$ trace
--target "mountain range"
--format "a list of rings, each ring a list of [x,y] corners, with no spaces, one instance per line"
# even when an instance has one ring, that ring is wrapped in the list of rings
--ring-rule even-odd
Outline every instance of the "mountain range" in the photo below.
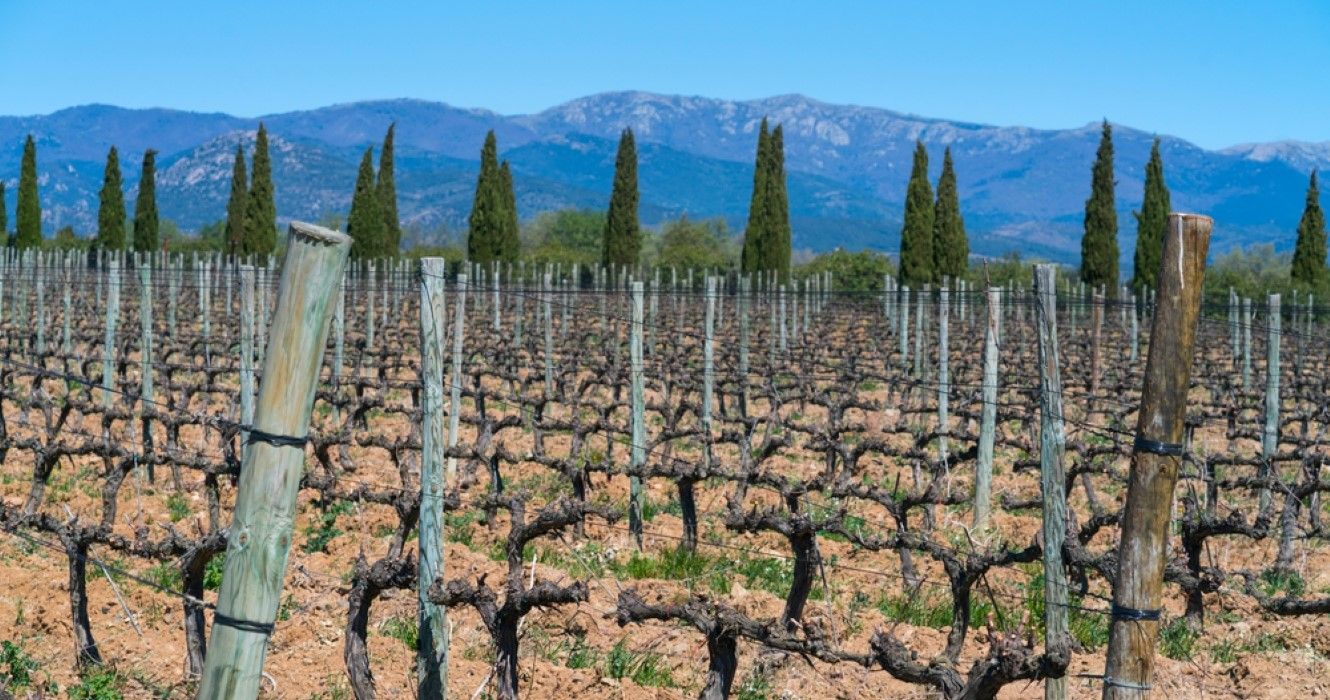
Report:
[[[929,149],[931,177],[937,178],[944,146],[952,149],[972,251],[994,256],[1011,251],[1072,262],[1078,258],[1082,213],[1100,129],[1098,121],[1064,131],[988,125],[922,117],[878,108],[827,104],[798,94],[743,101],[617,91],[579,98],[532,115],[508,115],[414,99],[359,102],[252,118],[164,109],[128,109],[104,105],[77,106],[46,115],[0,117],[0,177],[6,184],[11,220],[23,139],[29,132],[36,138],[44,227],[48,233],[65,224],[86,235],[95,230],[97,199],[107,149],[118,146],[131,210],[141,154],[150,147],[158,151],[158,197],[162,216],[191,231],[224,217],[235,144],[251,147],[258,122],[269,130],[279,218],[315,220],[346,213],[363,149],[379,144],[389,123],[396,123],[396,166],[399,208],[405,226],[420,231],[465,228],[484,134],[492,128],[514,172],[520,215],[525,219],[552,208],[607,206],[618,134],[631,126],[638,143],[641,217],[647,226],[675,217],[723,217],[738,232],[747,215],[757,129],[763,116],[783,126],[795,248],[816,250],[839,247],[896,251],[914,142],[921,139]],[[1178,137],[1159,137],[1173,208],[1212,215],[1216,221],[1212,251],[1263,241],[1291,248],[1310,171],[1330,165],[1330,143],[1273,142],[1208,151]],[[1137,228],[1130,212],[1141,203],[1144,167],[1154,133],[1114,123],[1120,249],[1128,268]]]

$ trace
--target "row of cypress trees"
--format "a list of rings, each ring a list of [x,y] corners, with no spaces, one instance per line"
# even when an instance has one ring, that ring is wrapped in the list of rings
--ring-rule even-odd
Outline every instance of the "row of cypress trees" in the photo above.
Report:
[[[239,255],[263,255],[275,252],[277,244],[277,232],[276,211],[266,126],[261,121],[256,136],[251,175],[247,183],[243,143],[237,143],[224,232],[224,243],[227,253]]]
[[[0,179],[0,235],[4,235],[10,247],[31,248],[40,246],[42,238],[41,231],[41,213],[37,187],[36,155],[33,137],[29,134],[25,142],[22,158],[16,211],[17,225],[15,233],[9,233],[6,207],[5,184]]]
[[[494,131],[489,130],[482,149],[480,169],[472,208],[468,222],[467,256],[472,262],[487,263],[495,261],[511,262],[518,258],[520,251],[520,237],[515,192],[509,161],[498,162],[497,141]]]
[[[1313,287],[1319,286],[1327,282],[1327,237],[1324,214],[1320,205],[1317,173],[1314,169],[1311,174],[1304,207],[1304,211],[1300,220],[1291,269],[1291,276],[1294,282]]]
[[[357,258],[373,258],[395,256],[401,247],[401,230],[398,215],[394,170],[394,148],[395,122],[388,127],[381,149],[377,176],[374,168],[372,147],[366,148],[361,161],[346,227],[348,235],[352,237],[351,256]]]
[[[119,160],[117,148],[113,145],[108,152],[102,187],[99,193],[98,230],[93,246],[102,250],[123,250],[129,248],[143,252],[155,250],[159,244],[160,218],[158,212],[155,193],[155,150],[147,149],[144,154],[132,225],[132,237],[126,238],[126,213]]]
[[[939,283],[946,277],[959,278],[968,270],[969,245],[959,204],[958,190],[954,165],[949,146],[945,151],[935,199],[928,177],[928,154],[923,142],[917,141],[907,190],[899,256],[901,282],[917,288],[927,283]]]

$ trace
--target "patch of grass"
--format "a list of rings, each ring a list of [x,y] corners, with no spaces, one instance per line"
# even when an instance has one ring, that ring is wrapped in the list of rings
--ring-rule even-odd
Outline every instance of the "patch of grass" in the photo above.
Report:
[[[39,667],[38,662],[30,657],[21,646],[7,640],[0,643],[0,689],[17,690],[28,688],[34,684],[33,674]]]
[[[460,513],[445,513],[445,536],[448,542],[458,543],[468,548],[474,548],[472,530],[471,526],[479,517],[478,511],[468,510]]]
[[[1237,660],[1240,647],[1230,640],[1225,640],[1210,647],[1210,657],[1212,662],[1217,663],[1233,663]]]
[[[161,562],[148,569],[144,577],[155,584],[160,588],[179,592],[183,586],[183,578],[180,569],[168,562]]]
[[[108,666],[95,666],[84,671],[77,684],[68,688],[67,693],[70,700],[123,700],[123,687],[125,679],[114,669]]]
[[[682,517],[682,507],[676,498],[669,498],[663,503],[657,502],[649,498],[645,498],[642,505],[642,517],[645,522],[651,522],[656,517],[661,514],[667,514]]]
[[[1275,596],[1282,593],[1290,597],[1300,597],[1306,590],[1306,582],[1296,571],[1271,568],[1260,573],[1261,585],[1266,595]]]
[[[876,606],[888,620],[906,623],[915,626],[933,628],[942,628],[950,626],[953,621],[953,612],[949,602],[935,595],[919,592],[912,594],[889,594],[880,598]]]
[[[734,569],[735,576],[743,576],[745,587],[764,591],[780,597],[787,595],[793,583],[793,563],[788,560],[771,558],[751,558],[744,556],[738,560]]]
[[[1194,649],[1198,634],[1189,627],[1184,618],[1175,618],[1159,628],[1159,650],[1164,656],[1176,660],[1192,660],[1194,653]]]
[[[307,553],[324,552],[331,541],[344,532],[336,526],[337,517],[350,513],[355,506],[349,501],[340,501],[325,509],[321,514],[316,523],[308,526],[302,532],[306,537],[306,541],[302,548]]]
[[[383,635],[400,641],[410,650],[415,651],[418,645],[419,633],[417,620],[413,617],[405,615],[397,615],[384,620],[379,626],[379,630]]]
[[[770,700],[772,691],[771,681],[767,675],[754,671],[745,678],[738,688],[736,696],[738,700]]]
[[[606,657],[605,675],[615,679],[628,678],[640,686],[672,688],[677,686],[669,669],[664,665],[662,655],[648,651],[637,652],[628,648],[625,640],[619,640]]]
[[[570,646],[563,665],[571,669],[582,669],[595,667],[599,661],[599,652],[586,644],[584,637],[576,637]]]
[[[178,522],[185,518],[190,512],[188,501],[184,495],[177,492],[169,495],[166,502],[170,519],[173,522]]]
[[[727,593],[729,589],[728,578],[723,571],[723,562],[705,555],[687,551],[680,547],[656,553],[643,553],[633,552],[627,562],[610,564],[612,569],[619,577],[634,579],[658,579],[675,581],[687,579],[694,581],[705,579],[710,587],[718,592]]]

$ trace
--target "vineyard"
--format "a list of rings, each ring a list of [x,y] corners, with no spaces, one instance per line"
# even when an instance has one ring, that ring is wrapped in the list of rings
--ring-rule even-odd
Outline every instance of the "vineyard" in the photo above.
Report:
[[[1320,621],[1330,608],[1321,464],[1329,419],[1330,332],[1311,300],[1204,298],[1196,331],[1178,488],[1168,517],[1162,615],[1133,619],[1113,611],[1118,551],[1156,302],[1122,293],[1109,297],[1060,280],[1055,287],[956,285],[939,289],[841,292],[830,275],[777,285],[697,270],[598,270],[382,261],[350,265],[340,287],[314,396],[289,557],[260,685],[263,698],[412,698],[431,672],[453,698],[675,698],[1032,697],[1061,677],[1071,698],[1099,697],[1112,617],[1157,634],[1156,697],[1302,697],[1326,693],[1330,638]],[[292,449],[254,427],[255,398],[268,354],[292,352],[269,338],[283,271],[276,261],[153,255],[116,261],[29,252],[0,269],[0,697],[192,697],[199,687],[227,564],[241,465],[257,438]],[[421,532],[442,543],[443,559],[421,567]],[[443,489],[421,488],[431,454],[443,466]],[[417,664],[431,646],[442,649],[445,674]],[[1044,512],[1065,501],[1065,517],[1049,521]]]

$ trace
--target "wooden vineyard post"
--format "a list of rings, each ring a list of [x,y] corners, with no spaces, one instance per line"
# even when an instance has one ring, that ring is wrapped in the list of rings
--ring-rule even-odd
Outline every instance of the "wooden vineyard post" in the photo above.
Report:
[[[1035,265],[1036,309],[1040,378],[1041,431],[1040,448],[1044,582],[1045,649],[1069,648],[1068,597],[1066,575],[1062,558],[1062,548],[1067,528],[1066,481],[1063,463],[1065,444],[1062,393],[1056,319],[1056,267],[1048,264]],[[1065,676],[1045,679],[1045,700],[1063,700],[1067,697]]]
[[[498,260],[493,263],[493,273],[491,278],[492,294],[492,328],[496,333],[501,330],[501,307],[500,284],[500,270]]]
[[[1243,345],[1242,384],[1244,389],[1248,387],[1250,382],[1252,347],[1251,339],[1252,315],[1251,298],[1242,298],[1242,309],[1243,319],[1242,323]]]
[[[180,278],[183,273],[183,258],[174,264],[175,269],[168,272],[168,296],[167,323],[169,335],[174,339],[177,335],[177,301],[179,294]],[[168,268],[172,267],[171,256],[168,256],[167,261]]]
[[[974,499],[974,526],[977,531],[987,527],[989,518],[993,459],[996,425],[996,412],[998,372],[998,356],[997,327],[1000,310],[1001,288],[990,287],[987,292],[988,298],[988,319],[986,323],[980,435],[977,460]]]
[[[200,312],[202,319],[202,329],[204,353],[204,366],[212,365],[210,350],[211,322],[210,309],[211,305],[209,260],[205,258],[200,264],[199,272],[200,278],[199,296]]]
[[[422,400],[422,439],[419,531],[418,601],[417,698],[442,700],[446,697],[449,631],[445,608],[430,601],[427,594],[428,588],[444,573],[444,519],[443,500],[445,491],[443,450],[444,436],[443,387],[445,324],[444,278],[446,262],[442,257],[427,257],[420,260],[420,308]]]
[[[1188,390],[1209,238],[1214,223],[1209,217],[1172,213],[1168,221],[1152,325],[1119,547],[1103,692],[1105,700],[1148,698],[1154,669],[1156,636],[1159,625],[1166,542],[1180,464]]]
[[[1270,294],[1268,298],[1267,343],[1267,355],[1264,423],[1262,433],[1260,478],[1269,479],[1274,475],[1273,460],[1277,450],[1279,434],[1281,324],[1281,294]],[[1268,484],[1261,486],[1259,494],[1259,512],[1261,516],[1267,516],[1271,502],[1271,492]]]
[[[71,326],[72,304],[72,289],[73,285],[72,270],[67,267],[65,281],[62,286],[63,300],[62,339],[62,352],[66,357],[70,356],[72,349]]]
[[[465,305],[468,285],[468,275],[459,272],[456,282],[456,291],[455,314],[452,343],[452,365],[449,382],[450,394],[448,429],[448,449],[455,448],[459,441],[462,379],[463,349],[463,341],[465,329],[466,313]],[[451,483],[456,476],[457,462],[456,457],[449,455],[446,464],[446,482]]]
[[[945,284],[939,289],[938,340],[938,384],[937,388],[939,449],[939,456],[945,465],[948,459],[949,401],[950,377],[948,341],[949,321],[949,290]]]
[[[112,405],[114,382],[113,368],[114,363],[116,328],[119,314],[120,288],[120,270],[118,261],[112,260],[108,262],[106,273],[107,295],[105,318],[105,330],[103,352],[103,371],[102,382],[104,406],[109,409]]]
[[[909,365],[909,324],[909,305],[910,287],[902,284],[898,301],[898,319],[899,323],[898,334],[900,363],[903,368]]]
[[[44,364],[44,356],[46,348],[45,341],[46,316],[45,309],[45,287],[43,255],[39,252],[37,264],[34,268],[36,297],[36,304],[34,316],[36,334],[35,341],[35,349],[39,362]]]
[[[916,294],[915,325],[914,331],[913,366],[912,377],[917,380],[924,379],[923,369],[925,365],[923,358],[924,347],[923,342],[924,324],[926,307],[925,306],[926,298],[930,296],[929,285],[925,284],[920,293]]]
[[[749,344],[750,340],[749,298],[751,284],[747,279],[740,277],[738,295],[736,301],[736,311],[739,323],[738,378],[739,384],[738,393],[739,409],[742,416],[747,417],[748,403]]]
[[[779,320],[779,349],[782,354],[786,353],[788,349],[787,330],[787,312],[786,285],[780,285],[778,292]]]
[[[546,397],[552,397],[554,392],[553,379],[553,323],[552,296],[553,296],[550,273],[546,272],[543,279],[543,292],[542,297],[544,354],[544,384]]]
[[[1237,370],[1240,360],[1240,341],[1239,316],[1239,301],[1234,289],[1231,285],[1229,288],[1229,315],[1230,335],[1234,369]]]
[[[146,264],[142,264],[138,267],[140,294],[139,314],[140,322],[140,422],[142,429],[142,444],[145,451],[150,451],[152,447],[152,434],[148,416],[151,412],[155,397],[154,381],[153,316],[151,268]],[[155,468],[150,460],[147,465],[148,482],[155,483]]]
[[[1139,332],[1138,301],[1136,296],[1134,293],[1130,295],[1130,334],[1129,344],[1130,362],[1133,364],[1138,361],[1139,353]]]
[[[630,463],[635,472],[645,466],[646,448],[644,377],[642,346],[644,308],[642,282],[637,281],[632,283],[632,323],[630,339],[631,385],[631,436]],[[630,476],[629,528],[638,548],[642,549],[643,521],[643,481],[636,472]]]
[[[239,272],[241,291],[240,337],[240,370],[239,374],[240,392],[240,422],[245,426],[253,426],[254,414],[254,357],[255,269],[249,265],[241,265]],[[248,445],[248,432],[242,428],[242,445]]]
[[[341,413],[340,406],[337,400],[341,395],[341,382],[344,360],[347,276],[344,269],[342,277],[339,282],[339,289],[333,322],[334,351],[331,369],[332,393],[335,399],[332,406],[332,416],[335,424],[341,424]]]
[[[268,642],[278,610],[291,541],[297,492],[300,484],[313,401],[339,281],[350,246],[350,237],[312,224],[291,223],[271,335],[275,347],[283,349],[266,355],[250,443],[243,457],[220,590],[198,697],[202,700],[249,700],[257,696]]]

